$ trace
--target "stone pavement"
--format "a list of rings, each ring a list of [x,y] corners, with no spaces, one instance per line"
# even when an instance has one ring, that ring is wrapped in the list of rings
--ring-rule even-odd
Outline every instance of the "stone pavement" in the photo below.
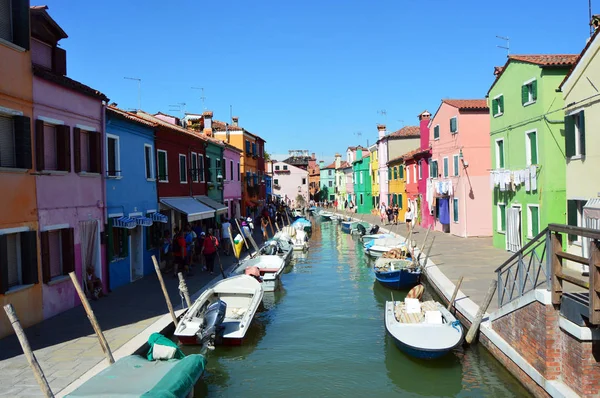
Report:
[[[435,241],[430,253],[430,260],[435,263],[443,274],[456,284],[461,276],[465,277],[459,289],[477,305],[481,304],[488,290],[491,280],[496,278],[495,269],[510,257],[513,253],[493,247],[491,237],[476,237],[466,238],[458,237],[448,233],[437,232],[432,230],[429,234],[427,245],[435,235]],[[404,237],[408,235],[405,223],[399,223],[398,225],[382,226],[379,217],[369,214],[365,215],[353,214],[354,217],[390,230]],[[424,241],[427,230],[419,226],[415,226],[411,240],[415,240],[419,249]],[[487,312],[490,313],[497,308],[497,299],[493,298]],[[427,246],[423,251],[427,252]]]
[[[56,394],[106,358],[82,306],[79,306],[25,329],[29,342],[54,394]],[[168,312],[165,300],[156,274],[152,274],[130,284],[114,290],[109,296],[96,301],[91,301],[91,305],[111,349],[114,352]],[[24,355],[17,337],[13,335],[0,340],[0,396],[21,397],[38,397],[43,396]],[[194,275],[185,279],[190,295],[201,289],[216,277],[221,278],[217,259],[215,262],[215,276],[194,267]],[[163,275],[174,308],[182,304],[178,288],[178,278],[174,278],[172,274]],[[234,263],[234,257],[220,255],[225,271]],[[255,241],[260,242],[260,230],[255,228]]]

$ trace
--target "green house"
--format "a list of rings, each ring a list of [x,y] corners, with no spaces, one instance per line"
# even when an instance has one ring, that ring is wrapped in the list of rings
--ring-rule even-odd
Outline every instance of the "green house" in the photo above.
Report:
[[[577,55],[511,55],[503,67],[495,67],[496,78],[488,93],[488,103],[490,110],[490,146],[492,163],[491,167],[490,186],[493,191],[492,200],[493,246],[516,252],[550,223],[566,223],[566,177],[563,98],[557,89],[576,60]]]
[[[370,213],[372,206],[372,191],[371,193],[372,186],[371,181],[370,158],[369,152],[365,151],[363,156],[363,150],[359,148],[356,152],[356,160],[352,163],[353,173],[354,201],[357,209],[357,213],[364,214]]]

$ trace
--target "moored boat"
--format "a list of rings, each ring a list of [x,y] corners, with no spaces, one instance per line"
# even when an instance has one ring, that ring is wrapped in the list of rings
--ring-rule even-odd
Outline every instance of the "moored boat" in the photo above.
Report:
[[[369,242],[364,244],[364,248],[368,255],[375,258],[380,257],[386,252],[392,249],[406,247],[405,240],[402,238],[384,238],[382,239],[372,240]]]
[[[294,243],[290,237],[278,231],[271,240],[269,240],[262,245],[259,249],[258,255],[276,255],[283,259],[286,265],[290,263],[294,247]],[[251,259],[248,256],[244,261]]]
[[[379,234],[371,234],[363,235],[361,238],[364,243],[367,243],[373,240],[378,239],[393,238],[396,236],[390,233],[381,233]]]
[[[331,220],[331,218],[333,215],[333,213],[326,211],[321,211],[319,214],[322,219],[325,220]]]
[[[302,230],[306,232],[310,232],[312,229],[312,223],[304,217],[300,217],[293,222],[292,225],[295,229]]]
[[[412,259],[378,258],[374,266],[376,280],[383,285],[391,289],[405,289],[410,288],[416,285],[420,282],[421,270],[414,266]]]
[[[278,288],[280,280],[280,276],[285,266],[285,261],[280,257],[276,255],[258,255],[256,257],[246,260],[231,271],[230,275],[239,275],[244,274],[245,270],[252,267],[256,267],[259,273],[261,279],[262,287],[264,292],[270,292],[274,291]]]

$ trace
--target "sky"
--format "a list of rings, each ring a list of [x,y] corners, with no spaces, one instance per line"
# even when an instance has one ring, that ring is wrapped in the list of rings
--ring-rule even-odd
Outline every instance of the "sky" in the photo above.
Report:
[[[306,149],[329,163],[336,152],[344,153],[348,146],[373,144],[377,138],[377,123],[386,124],[389,132],[418,122],[418,114],[425,110],[435,113],[442,98],[483,98],[493,81],[493,68],[506,62],[505,42],[495,36],[510,37],[510,54],[580,53],[589,34],[588,0],[548,0],[507,0],[500,2],[473,0],[302,0],[209,1],[191,0],[163,1],[119,0],[88,1],[72,0],[45,0],[50,14],[70,37],[59,42],[67,52],[68,76],[101,91],[125,110],[138,108],[138,82],[123,77],[141,78],[141,108],[149,113],[160,112],[182,116],[184,111],[194,113],[212,109],[216,120],[229,121],[230,108],[245,129],[267,140],[266,149],[274,159],[283,160],[289,149]],[[600,13],[600,0],[595,0],[594,13]],[[201,99],[202,91],[191,87],[204,88],[204,107]]]

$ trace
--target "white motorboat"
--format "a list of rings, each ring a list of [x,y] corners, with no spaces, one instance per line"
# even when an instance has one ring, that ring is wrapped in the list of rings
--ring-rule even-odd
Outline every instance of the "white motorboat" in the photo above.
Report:
[[[331,220],[331,218],[334,214],[331,212],[325,211],[321,211],[319,215],[320,215],[323,220]]]
[[[251,267],[255,267],[258,269],[262,282],[263,291],[268,292],[275,291],[279,285],[280,280],[280,276],[285,266],[285,260],[276,255],[259,255],[255,257],[247,259],[234,268],[230,275],[239,275],[244,274],[247,269]]]
[[[378,234],[371,234],[363,235],[361,238],[364,243],[367,243],[373,240],[377,239],[394,238],[395,236],[394,234],[388,233],[382,233]]]
[[[299,230],[290,226],[286,226],[288,227],[284,227],[280,233],[279,232],[280,236],[285,236],[289,238],[292,242],[294,251],[303,251],[308,249],[308,235],[303,230]]]
[[[294,245],[292,238],[280,232],[277,232],[272,239],[264,243],[259,249],[258,255],[276,255],[282,258],[287,266],[290,263],[292,256]],[[249,259],[249,257],[247,257],[245,261]]]
[[[368,255],[372,257],[380,257],[384,253],[392,249],[396,248],[400,248],[406,246],[405,239],[403,238],[385,238],[381,239],[376,239],[364,244],[364,248]]]
[[[263,293],[262,284],[253,277],[245,275],[239,275],[221,280],[206,289],[188,310],[179,323],[175,331],[175,335],[182,344],[200,344],[209,336],[218,343],[221,342],[227,345],[237,345],[241,344],[259,306],[262,301]]]

